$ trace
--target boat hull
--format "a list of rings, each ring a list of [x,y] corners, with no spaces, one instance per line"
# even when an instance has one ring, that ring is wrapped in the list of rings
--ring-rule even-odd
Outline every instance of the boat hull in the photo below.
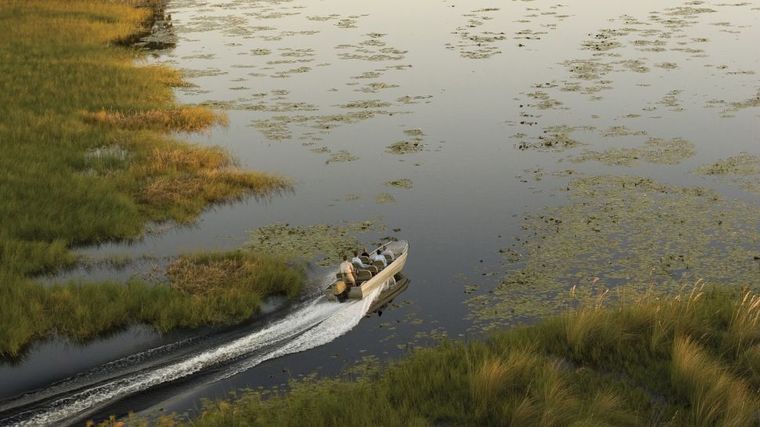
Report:
[[[351,289],[348,295],[349,299],[362,299],[377,289],[385,286],[387,282],[391,279],[404,268],[408,254],[408,251],[405,252],[397,258],[389,265],[379,272],[369,280],[363,283],[359,286],[356,286]]]

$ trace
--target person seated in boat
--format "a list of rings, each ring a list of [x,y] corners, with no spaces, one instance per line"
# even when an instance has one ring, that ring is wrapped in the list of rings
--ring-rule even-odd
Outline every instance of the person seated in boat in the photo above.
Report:
[[[391,250],[386,247],[384,251],[382,251],[382,255],[384,256],[392,262],[394,259],[395,261],[395,255]]]
[[[361,256],[368,257],[371,255],[368,253],[366,248],[364,248],[362,253]]]
[[[353,251],[354,256],[351,261],[355,268],[360,269],[368,270],[373,273],[377,273],[377,268],[373,265],[368,265],[364,263],[361,259],[358,254],[358,251]]]
[[[348,258],[345,254],[343,257],[343,262],[340,264],[339,269],[340,273],[342,273],[344,280],[348,286],[356,286],[357,282],[357,275],[356,270],[352,263],[348,261]]]
[[[382,263],[383,267],[387,266],[387,262],[385,256],[383,256],[381,251],[379,248],[376,252],[371,258],[372,261],[377,261]]]

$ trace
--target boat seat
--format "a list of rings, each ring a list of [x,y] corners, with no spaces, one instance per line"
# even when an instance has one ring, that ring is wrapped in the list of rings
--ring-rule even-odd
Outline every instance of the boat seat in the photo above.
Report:
[[[389,255],[384,254],[384,258],[385,257],[388,264],[390,264],[393,260],[391,256]]]
[[[363,282],[371,279],[373,275],[370,271],[366,270],[358,270],[358,280],[359,282]]]
[[[365,256],[361,256],[360,258],[363,263],[366,264],[371,264],[371,261],[369,257]]]
[[[383,269],[384,267],[382,261],[373,261],[374,266],[377,267],[378,271]]]
[[[372,266],[369,262],[363,264],[366,264],[364,265],[370,264],[368,268],[362,267],[356,264],[353,264],[356,269],[359,270],[367,270],[374,274],[375,274],[379,271],[378,270],[373,264]]]
[[[364,269],[360,269],[362,270],[357,270],[357,278],[359,283],[369,280],[373,277],[373,273],[371,271]],[[340,272],[336,274],[336,280],[343,281],[347,283],[351,281],[346,280],[345,274]]]

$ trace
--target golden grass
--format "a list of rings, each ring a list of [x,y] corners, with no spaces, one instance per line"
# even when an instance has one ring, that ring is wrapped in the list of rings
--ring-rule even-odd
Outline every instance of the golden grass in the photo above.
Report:
[[[748,315],[748,321],[733,321],[753,328],[754,294],[696,286],[674,298],[651,293],[629,304],[601,309],[596,305],[543,321],[538,325],[499,332],[486,341],[445,342],[434,348],[420,349],[383,370],[358,378],[293,381],[287,393],[250,391],[231,401],[208,402],[199,417],[190,421],[174,418],[176,425],[209,426],[350,425],[386,425],[591,426],[692,425],[760,427],[760,390],[749,366],[758,367],[760,340],[748,335],[741,357],[733,358],[734,341],[725,335],[732,320]]]
[[[24,11],[25,13],[17,15],[17,25],[10,27],[4,35],[9,40],[21,38],[40,43],[69,44],[69,43],[102,44],[128,39],[149,19],[152,13],[149,1],[64,0],[6,0],[3,9],[13,11]],[[56,31],[52,31],[47,26],[52,26]],[[45,19],[35,19],[44,15]]]
[[[501,360],[496,358],[490,358],[483,361],[479,369],[472,375],[471,382],[471,387],[474,404],[478,407],[480,412],[487,411],[489,407],[495,403],[506,390],[508,375],[507,368]]]
[[[742,298],[741,303],[737,305],[728,328],[728,336],[737,356],[747,349],[748,345],[760,341],[760,295],[754,294],[747,289]]]
[[[579,411],[580,405],[580,400],[569,386],[565,379],[559,362],[551,362],[540,373],[540,378],[536,381],[537,393],[541,403],[540,420],[539,425],[548,426],[559,426],[568,425]]]
[[[292,297],[296,296],[300,288],[300,282],[294,280],[291,284],[293,288],[271,284],[285,282],[278,278],[277,282],[268,278],[276,274],[276,268],[283,267],[282,263],[273,265],[271,258],[251,252],[235,251],[235,252],[187,255],[183,255],[171,262],[167,268],[167,276],[173,289],[190,295],[207,295],[234,288],[254,291],[266,296],[272,292],[278,292]]]
[[[233,166],[233,162],[225,152],[217,148],[209,147],[191,146],[193,147],[171,147],[164,149],[153,149],[145,167],[146,174],[151,175],[155,175],[170,174],[178,172],[205,171],[205,172],[221,170]]]
[[[228,121],[225,114],[215,112],[203,107],[180,107],[171,109],[158,109],[128,113],[101,110],[96,112],[83,112],[82,115],[85,121],[122,129],[150,129],[170,131],[197,132],[214,125],[227,125]]]
[[[756,393],[752,393],[745,382],[735,377],[718,362],[709,356],[698,344],[688,337],[681,337],[676,339],[673,346],[672,363],[672,380],[675,387],[689,399],[690,405],[689,424],[696,426],[749,426],[757,423],[760,401]]]
[[[147,205],[167,209],[172,213],[171,218],[181,222],[192,220],[205,205],[238,199],[247,195],[262,196],[289,189],[292,182],[285,178],[267,173],[244,171],[238,168],[227,153],[215,147],[184,146],[154,149],[145,163],[134,167],[132,174],[143,177],[145,183],[137,199]]]

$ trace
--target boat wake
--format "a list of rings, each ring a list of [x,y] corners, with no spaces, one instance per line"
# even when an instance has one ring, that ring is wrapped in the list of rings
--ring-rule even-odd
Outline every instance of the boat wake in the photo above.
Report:
[[[118,400],[153,387],[189,377],[214,367],[216,374],[212,381],[228,378],[256,366],[265,361],[289,354],[300,352],[326,344],[349,331],[360,322],[382,289],[376,289],[372,294],[361,300],[339,304],[326,301],[325,297],[321,296],[305,304],[285,317],[259,330],[214,347],[190,354],[162,365],[137,370],[93,384],[89,384],[51,396],[49,391],[41,391],[37,399],[33,396],[24,396],[23,410],[16,404],[17,412],[6,419],[0,412],[0,425],[21,426],[59,424],[83,416]],[[140,359],[139,354],[124,359]],[[155,352],[156,348],[146,352]],[[118,365],[120,361],[110,363]]]

